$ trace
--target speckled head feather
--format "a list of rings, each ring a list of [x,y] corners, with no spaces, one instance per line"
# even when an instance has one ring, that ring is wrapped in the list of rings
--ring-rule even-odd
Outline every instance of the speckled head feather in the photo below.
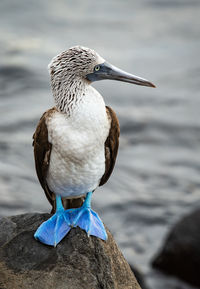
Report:
[[[49,69],[50,74],[53,79],[62,80],[62,79],[67,78],[85,77],[85,75],[92,72],[95,65],[100,64],[98,63],[103,63],[105,60],[101,57],[93,50],[85,47],[79,46],[75,46],[65,51],[61,52],[61,53],[54,57],[48,67]]]
[[[53,94],[57,108],[61,111],[69,112],[69,108],[70,104],[74,101],[78,101],[78,99],[82,97],[86,86],[87,86],[91,83],[86,79],[86,75],[92,72],[95,66],[96,65],[104,62],[105,60],[101,57],[93,50],[85,47],[79,46],[75,46],[65,51],[61,52],[61,53],[54,57],[48,67],[49,69],[51,80],[51,85]]]

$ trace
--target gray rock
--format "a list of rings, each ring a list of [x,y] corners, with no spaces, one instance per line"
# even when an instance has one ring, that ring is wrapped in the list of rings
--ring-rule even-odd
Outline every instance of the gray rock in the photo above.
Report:
[[[152,263],[154,267],[163,271],[170,274],[174,275],[195,286],[200,287],[200,209],[186,216],[174,226],[168,236],[163,247]]]
[[[107,229],[108,241],[106,242],[92,236],[88,238],[85,232],[78,228],[73,228],[70,232],[61,242],[56,248],[46,246],[36,241],[33,237],[34,232],[41,223],[49,218],[50,214],[26,214],[22,215],[0,219],[0,289],[69,289],[112,289],[140,289],[140,288],[128,264],[119,250],[112,236]]]

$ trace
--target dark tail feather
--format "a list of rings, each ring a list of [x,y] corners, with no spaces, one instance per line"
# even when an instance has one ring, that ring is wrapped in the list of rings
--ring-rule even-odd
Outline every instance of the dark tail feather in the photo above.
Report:
[[[85,198],[84,197],[80,197],[82,198],[68,199],[62,198],[62,201],[64,209],[67,210],[65,209],[77,208],[81,207],[83,203]],[[51,214],[54,214],[56,211],[56,201],[55,199],[52,203],[52,207]]]

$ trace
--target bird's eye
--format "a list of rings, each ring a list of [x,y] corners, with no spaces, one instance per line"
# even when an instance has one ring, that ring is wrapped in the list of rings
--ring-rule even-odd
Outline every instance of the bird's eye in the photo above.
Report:
[[[94,71],[99,71],[100,69],[100,65],[96,65],[94,69],[96,70]]]

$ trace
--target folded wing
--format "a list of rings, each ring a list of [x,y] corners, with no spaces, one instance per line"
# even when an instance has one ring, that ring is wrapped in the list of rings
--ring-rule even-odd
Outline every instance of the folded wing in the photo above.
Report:
[[[105,184],[108,180],[113,170],[115,164],[118,151],[119,143],[119,139],[120,131],[119,122],[117,118],[116,114],[110,107],[106,106],[106,109],[107,115],[111,122],[111,125],[108,137],[107,138],[105,144],[105,172],[101,179],[99,186],[101,186]]]
[[[40,119],[35,132],[33,136],[33,144],[34,150],[35,166],[36,170],[39,181],[45,193],[48,200],[52,207],[52,211],[50,212],[54,213],[56,209],[56,205],[55,194],[49,188],[46,179],[47,174],[50,161],[50,160],[52,145],[48,140],[48,131],[46,123],[47,118],[51,117],[53,113],[58,110],[54,107],[44,113]],[[65,209],[72,208],[76,208],[81,206],[83,202],[84,198],[77,198],[75,199],[62,199],[63,205]]]

